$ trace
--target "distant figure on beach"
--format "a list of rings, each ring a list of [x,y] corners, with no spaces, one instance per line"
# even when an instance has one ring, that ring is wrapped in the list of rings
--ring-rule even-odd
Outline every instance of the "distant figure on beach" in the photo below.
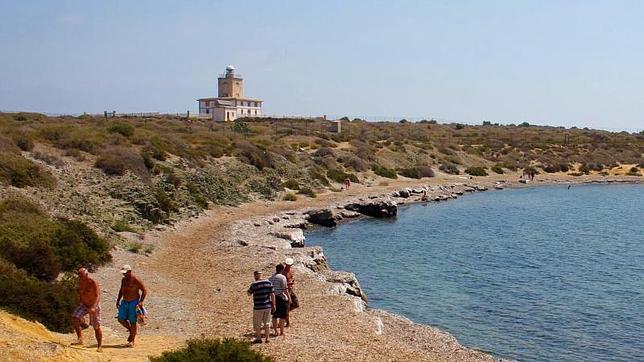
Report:
[[[254,309],[253,310],[253,326],[255,333],[255,338],[253,343],[262,343],[261,329],[265,329],[265,343],[269,342],[271,319],[271,313],[274,313],[276,309],[274,289],[272,283],[268,280],[263,278],[263,273],[260,271],[254,271],[254,281],[250,286],[247,292],[248,294],[253,296]]]
[[[85,315],[89,314],[90,323],[94,329],[95,335],[97,342],[97,352],[102,352],[102,332],[100,326],[100,291],[98,283],[89,276],[88,270],[84,268],[80,268],[77,272],[79,279],[79,285],[78,289],[80,304],[74,311],[72,315],[72,324],[77,336],[77,341],[71,345],[83,345],[81,322]]]
[[[571,185],[568,185],[567,189],[570,189],[571,187]]]
[[[289,295],[288,294],[288,283],[286,278],[282,273],[284,269],[284,265],[280,263],[276,265],[276,271],[269,279],[274,288],[275,300],[276,306],[272,316],[272,323],[276,336],[284,336],[284,328],[288,312]]]
[[[118,320],[129,332],[127,347],[134,347],[137,330],[137,309],[142,309],[144,301],[147,295],[147,291],[143,283],[137,277],[132,274],[132,269],[130,265],[123,265],[121,272],[123,276],[120,289],[117,297],[116,304],[118,311]]]
[[[351,185],[351,181],[349,177],[347,177],[344,182],[345,186],[346,189],[348,190]]]
[[[285,324],[285,328],[290,326],[290,312],[295,309],[299,307],[299,301],[294,291],[294,277],[293,272],[291,268],[294,263],[293,259],[289,257],[285,259],[285,266],[282,274],[286,277],[287,281],[288,290],[289,298],[288,310]]]
[[[428,201],[427,191],[425,190],[423,190],[423,194],[421,200],[421,201],[426,202],[424,201]]]

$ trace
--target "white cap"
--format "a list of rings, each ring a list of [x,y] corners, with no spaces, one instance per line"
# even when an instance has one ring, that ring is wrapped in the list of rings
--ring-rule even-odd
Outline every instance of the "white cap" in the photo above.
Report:
[[[285,260],[285,264],[290,266],[294,264],[294,259],[289,257],[288,256]]]
[[[121,269],[121,273],[123,274],[127,273],[127,272],[132,270],[131,266],[127,264],[123,265]]]

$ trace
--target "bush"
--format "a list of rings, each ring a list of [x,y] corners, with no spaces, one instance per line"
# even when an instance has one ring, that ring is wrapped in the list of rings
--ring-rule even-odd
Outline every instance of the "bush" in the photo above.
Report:
[[[34,143],[32,139],[26,134],[24,133],[18,133],[12,137],[15,144],[23,151],[31,151],[34,147]]]
[[[492,171],[498,174],[504,174],[504,170],[503,170],[502,166],[497,164],[492,167],[491,168]]]
[[[113,176],[120,176],[124,175],[126,171],[130,171],[141,178],[145,182],[149,181],[150,177],[150,173],[142,156],[130,149],[122,147],[116,147],[107,151],[98,158],[95,163],[95,167],[101,169],[105,174]]]
[[[302,194],[310,197],[313,198],[317,197],[316,193],[315,192],[312,188],[307,186],[308,187],[303,187],[297,192],[300,194]]]
[[[84,265],[91,270],[110,261],[109,246],[107,242],[99,237],[92,229],[77,221],[71,221],[64,219],[51,219],[34,204],[24,199],[16,197],[8,197],[0,203],[0,255],[31,275],[43,281],[52,281],[57,277],[60,271],[73,271],[80,265]]]
[[[289,189],[295,190],[299,190],[300,186],[297,180],[293,179],[288,179],[290,180],[285,181],[282,186]]]
[[[239,141],[235,143],[235,151],[237,156],[244,162],[251,165],[255,166],[260,171],[268,167],[273,167],[273,159],[269,153],[246,141]]]
[[[639,169],[637,167],[633,167],[625,174],[628,176],[642,176]]]
[[[0,183],[5,183],[17,187],[22,188],[30,186],[36,187],[51,188],[55,187],[55,179],[47,170],[20,155],[8,152],[0,152]]]
[[[292,192],[289,192],[285,194],[283,198],[284,201],[295,201],[297,200],[297,196],[296,194]]]
[[[470,167],[466,169],[465,172],[466,173],[473,176],[488,176],[488,174],[484,168],[482,167]]]
[[[164,351],[160,357],[150,357],[150,362],[224,362],[228,361],[249,362],[270,362],[275,360],[270,357],[264,356],[260,353],[252,350],[250,347],[250,343],[233,339],[215,340],[202,338],[187,340],[187,347],[174,351]]]
[[[136,229],[135,229],[130,225],[124,221],[120,220],[118,220],[110,227],[116,232],[136,232]]]
[[[41,281],[16,268],[12,263],[0,257],[0,288],[2,295],[0,302],[1,307],[26,319],[38,321],[52,331],[63,333],[71,332],[70,316],[78,303],[76,279],[64,278],[63,280],[51,283]]]
[[[416,166],[415,167],[400,169],[399,174],[405,177],[419,179],[425,177],[434,177],[434,173],[430,166]]]
[[[126,123],[116,122],[109,127],[108,131],[111,133],[116,133],[120,134],[125,137],[131,137],[134,133],[134,127],[131,125]]]
[[[430,166],[418,165],[420,166],[416,166],[416,168],[421,178],[430,177],[435,177],[435,174],[433,170]]]
[[[443,162],[439,167],[439,170],[449,174],[458,175],[460,174],[460,172],[456,165],[452,163],[447,162]]]
[[[580,165],[578,172],[584,174],[588,175],[590,171],[586,164],[581,164],[583,165]]]
[[[382,177],[393,179],[397,179],[399,177],[398,176],[395,170],[384,167],[376,164],[372,168],[375,174]]]
[[[64,152],[64,156],[71,157],[72,157],[77,161],[84,161],[85,159],[85,157],[79,149],[77,149],[71,148],[73,149],[68,149]]]

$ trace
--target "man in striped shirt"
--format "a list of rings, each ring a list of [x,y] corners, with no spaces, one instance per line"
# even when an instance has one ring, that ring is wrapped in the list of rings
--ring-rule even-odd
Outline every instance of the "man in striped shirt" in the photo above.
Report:
[[[262,278],[262,271],[254,271],[254,281],[250,286],[247,292],[249,295],[253,295],[254,306],[253,315],[253,325],[256,337],[253,343],[262,343],[261,333],[261,329],[264,328],[266,333],[265,340],[267,344],[270,332],[271,313],[275,311],[275,297],[272,283],[268,280]]]

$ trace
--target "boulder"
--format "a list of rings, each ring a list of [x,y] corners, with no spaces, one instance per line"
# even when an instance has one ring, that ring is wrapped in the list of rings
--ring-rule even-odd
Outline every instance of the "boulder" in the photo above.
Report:
[[[381,200],[377,201],[373,201],[365,204],[356,203],[345,205],[345,209],[358,212],[364,215],[375,217],[395,217],[397,214],[397,205],[395,202],[388,200]]]
[[[327,277],[327,281],[339,284],[343,286],[338,289],[343,290],[347,294],[361,298],[365,303],[368,303],[368,299],[366,295],[362,290],[360,285],[354,274],[349,272],[334,271],[329,273]]]
[[[271,233],[276,237],[284,239],[290,242],[291,247],[304,247],[305,239],[302,229],[294,229],[290,230],[282,230]]]
[[[408,189],[404,189],[399,191],[398,192],[399,197],[405,198],[409,198],[411,193],[410,192]]]
[[[305,212],[306,220],[310,223],[323,226],[329,227],[333,227],[337,225],[337,223],[332,211],[327,209],[322,209],[318,210],[313,210]]]

